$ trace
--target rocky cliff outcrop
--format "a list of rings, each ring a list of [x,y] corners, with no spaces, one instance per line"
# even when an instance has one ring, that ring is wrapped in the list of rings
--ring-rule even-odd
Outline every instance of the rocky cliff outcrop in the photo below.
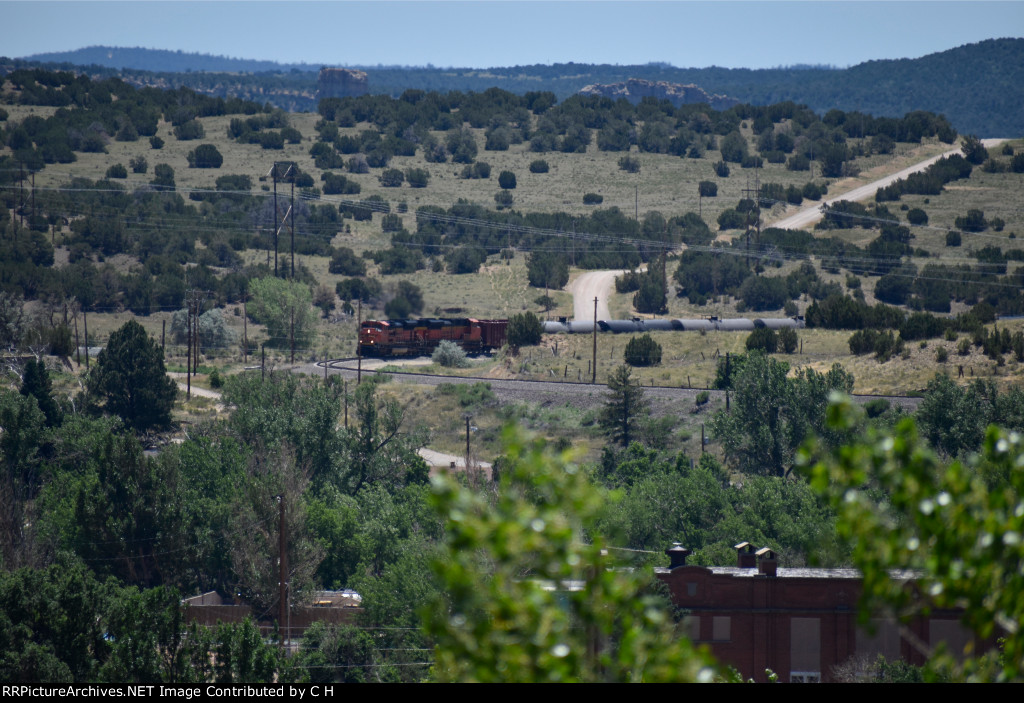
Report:
[[[625,98],[634,104],[638,103],[645,97],[653,97],[659,99],[668,99],[675,106],[696,103],[707,103],[716,110],[723,110],[739,103],[737,99],[722,95],[711,95],[695,84],[679,84],[662,81],[657,82],[640,79],[630,79],[625,82],[610,84],[595,84],[584,87],[579,93],[583,95],[599,95],[615,99]]]
[[[318,83],[318,99],[353,97],[363,95],[368,92],[368,80],[366,71],[338,68],[322,68],[319,74]]]

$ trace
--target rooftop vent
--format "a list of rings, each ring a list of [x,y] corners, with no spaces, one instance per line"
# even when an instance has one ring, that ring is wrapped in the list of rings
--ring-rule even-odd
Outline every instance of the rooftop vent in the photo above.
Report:
[[[673,543],[673,546],[664,552],[669,556],[670,560],[669,568],[672,569],[686,565],[686,558],[693,552],[686,548],[682,547],[680,543]]]

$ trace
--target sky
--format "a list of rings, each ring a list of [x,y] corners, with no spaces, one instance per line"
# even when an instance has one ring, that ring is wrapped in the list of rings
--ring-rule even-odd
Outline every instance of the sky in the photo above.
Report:
[[[253,1],[219,2],[93,2],[89,0],[13,2],[0,0],[4,29],[0,36],[0,55],[14,57],[100,45],[178,50],[243,58],[330,65],[428,65],[478,68],[564,62],[634,64],[661,61],[680,67],[712,66],[760,68],[800,64],[824,64],[843,67],[874,59],[913,58],[986,39],[1024,36],[1024,0],[961,2],[805,1],[801,2],[595,1],[556,2],[485,0],[449,1],[305,2]]]

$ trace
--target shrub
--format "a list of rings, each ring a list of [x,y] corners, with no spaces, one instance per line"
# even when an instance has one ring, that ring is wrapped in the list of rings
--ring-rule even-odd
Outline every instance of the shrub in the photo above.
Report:
[[[928,215],[922,208],[912,208],[907,213],[907,219],[910,224],[915,225],[924,225],[928,223]]]
[[[651,338],[649,334],[645,334],[639,337],[632,338],[626,345],[624,359],[626,364],[636,367],[642,367],[660,365],[662,357],[662,347]]]
[[[747,350],[761,350],[769,354],[776,353],[778,348],[778,336],[774,330],[765,327],[756,329],[749,335],[746,341],[746,346]]]
[[[187,158],[190,168],[220,168],[224,159],[214,144],[202,144],[187,154]]]
[[[419,168],[411,168],[406,171],[405,176],[411,188],[424,188],[428,185],[429,179],[429,173],[427,170]]]
[[[132,169],[133,173],[144,174],[147,172],[148,166],[148,162],[142,155],[137,157],[133,157],[129,162],[129,165]]]
[[[155,150],[161,149],[164,145],[164,140],[157,136],[152,136],[150,140],[151,147]]]
[[[474,163],[464,166],[459,176],[464,179],[490,179],[491,167],[489,163],[478,161]]]
[[[516,177],[514,173],[510,171],[502,171],[499,175],[499,180],[498,178],[499,185],[502,189],[509,190],[515,189],[517,185]]]
[[[791,328],[784,328],[779,330],[778,334],[779,342],[784,352],[788,354],[791,354],[795,352],[799,344],[799,339],[795,330]]]
[[[626,155],[620,158],[618,162],[618,165],[620,169],[630,173],[640,173],[641,165],[639,159],[635,157]]]
[[[449,340],[442,340],[434,351],[431,358],[434,363],[446,368],[462,368],[469,365],[465,351],[455,343]]]
[[[957,247],[961,246],[962,240],[960,232],[956,231],[949,231],[946,236],[946,247]]]
[[[699,392],[695,398],[695,405],[699,408],[705,405],[709,402],[710,396],[709,392],[706,390]]]
[[[513,315],[509,320],[507,331],[507,339],[509,346],[515,348],[540,344],[542,333],[542,325],[540,319],[532,311]]]
[[[126,179],[128,174],[127,170],[123,164],[118,163],[112,165],[107,169],[105,174],[108,179],[114,178],[115,179]]]
[[[593,193],[585,193],[583,196],[583,203],[586,205],[598,205],[603,203],[603,196],[599,194]]]
[[[937,362],[942,363],[946,363],[948,359],[948,352],[946,348],[941,346],[936,349],[936,358]]]
[[[544,160],[535,160],[530,163],[529,168],[530,172],[535,174],[544,173],[548,173],[549,169],[548,163]]]
[[[174,133],[177,139],[181,141],[200,139],[205,137],[205,131],[201,123],[194,119],[174,127]]]
[[[386,169],[378,179],[382,187],[400,187],[405,180],[405,176],[401,170],[397,169]]]
[[[699,195],[702,197],[717,197],[717,184],[711,181],[701,181],[699,184]]]
[[[152,185],[163,188],[169,188],[173,189],[175,186],[175,178],[173,168],[167,164],[155,164],[154,171],[154,178],[151,182]]]

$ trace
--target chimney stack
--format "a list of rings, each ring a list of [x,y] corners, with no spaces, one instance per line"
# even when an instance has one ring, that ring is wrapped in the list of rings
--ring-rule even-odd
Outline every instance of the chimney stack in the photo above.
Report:
[[[742,542],[734,546],[737,552],[737,566],[740,568],[755,568],[757,564],[756,547],[748,542]]]
[[[757,551],[756,555],[758,559],[758,566],[759,574],[769,577],[776,577],[777,573],[777,553],[766,547]]]
[[[686,558],[693,552],[686,548],[682,547],[680,543],[676,542],[673,546],[664,552],[669,556],[670,560],[669,568],[672,569],[686,565]]]

